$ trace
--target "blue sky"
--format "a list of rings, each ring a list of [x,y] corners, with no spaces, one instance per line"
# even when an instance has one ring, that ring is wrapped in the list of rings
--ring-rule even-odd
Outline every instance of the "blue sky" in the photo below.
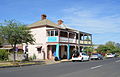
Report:
[[[112,41],[120,43],[120,0],[0,0],[0,22],[3,22],[3,20],[8,19],[8,20],[12,19],[16,19],[16,20],[26,24],[30,24],[39,20],[40,20],[40,15],[43,14],[47,14],[48,17],[46,18],[56,23],[58,19],[62,19],[67,26],[86,32],[94,34],[93,35],[93,42],[96,44],[103,44],[108,41]]]

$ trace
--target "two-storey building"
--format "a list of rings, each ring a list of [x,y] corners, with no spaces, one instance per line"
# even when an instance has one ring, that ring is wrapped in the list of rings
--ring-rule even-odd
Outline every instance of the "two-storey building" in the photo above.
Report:
[[[60,20],[59,19],[58,24],[56,24],[47,19],[46,20],[46,15],[42,15],[42,16],[41,20],[32,24],[27,27],[30,27],[31,29],[31,33],[33,34],[35,41],[34,45],[30,44],[28,44],[28,55],[31,56],[36,55],[36,58],[39,59],[54,59],[54,55],[55,56],[59,59],[61,60],[62,59],[70,59],[72,55],[72,51],[75,49],[79,49],[81,51],[83,47],[88,46],[92,46],[92,34],[84,32],[70,28],[69,28],[64,25],[62,20]],[[86,38],[89,38],[89,40],[86,40]]]

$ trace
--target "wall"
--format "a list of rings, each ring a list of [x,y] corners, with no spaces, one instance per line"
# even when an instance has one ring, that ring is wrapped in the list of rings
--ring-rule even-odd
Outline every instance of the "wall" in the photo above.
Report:
[[[63,58],[65,51],[65,46],[61,45],[61,58]]]
[[[42,28],[37,28],[31,29],[31,35],[32,33],[34,37],[32,37],[36,40],[35,41],[34,45],[28,44],[28,56],[31,57],[35,54],[36,55],[36,59],[47,59],[47,51],[46,38],[46,27],[40,27]],[[41,51],[37,51],[37,47],[40,47],[41,45],[42,47]],[[24,46],[25,46],[25,45],[24,44]]]
[[[19,60],[20,61],[25,59],[24,54],[15,54],[16,58],[16,60]],[[12,61],[14,60],[14,56],[15,55],[11,54],[9,55],[8,56],[9,60]]]

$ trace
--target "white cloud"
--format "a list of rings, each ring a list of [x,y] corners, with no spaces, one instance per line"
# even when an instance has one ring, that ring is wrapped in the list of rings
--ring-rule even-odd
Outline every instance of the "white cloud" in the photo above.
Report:
[[[67,8],[69,9],[64,9],[63,11],[65,15],[63,17],[64,21],[68,21],[66,23],[70,26],[78,29],[94,33],[111,33],[111,32],[113,33],[120,32],[120,28],[118,27],[120,23],[119,20],[120,22],[120,16],[119,14],[115,14],[109,13],[111,15],[106,14],[105,16],[104,13],[108,11],[105,11],[103,12],[104,9],[102,8],[98,9],[94,8],[90,9],[80,8]]]
[[[78,30],[90,33],[94,34],[93,35],[93,42],[99,44],[106,43],[104,42],[111,41],[120,42],[119,38],[120,36],[120,16],[119,11],[114,11],[114,8],[110,7],[104,8],[106,7],[99,7],[87,8],[81,7],[83,8],[75,7],[73,8],[68,8],[61,11],[65,14],[64,15],[62,18],[65,22],[65,24],[67,24],[69,26]],[[107,10],[108,9],[110,10]]]

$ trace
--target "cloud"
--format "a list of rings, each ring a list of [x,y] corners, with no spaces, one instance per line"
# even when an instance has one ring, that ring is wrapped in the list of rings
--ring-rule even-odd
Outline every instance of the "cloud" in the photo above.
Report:
[[[119,38],[120,36],[120,12],[117,7],[110,6],[108,7],[107,8],[104,4],[104,8],[103,6],[89,7],[73,7],[72,5],[72,8],[67,8],[63,10],[62,11],[63,15],[64,14],[62,18],[64,20],[65,24],[69,25],[68,26],[84,32],[87,32],[93,34],[93,42],[97,44],[102,44],[108,41],[111,41],[120,42]]]
[[[78,29],[83,30],[94,33],[111,33],[111,32],[113,33],[120,32],[120,28],[118,27],[120,24],[120,14],[116,14],[112,12],[108,13],[110,12],[104,10],[106,9],[103,8],[98,8],[100,9],[96,8],[89,9],[83,8],[77,8],[73,7],[75,8],[68,8],[63,10],[64,14],[63,18],[65,22],[66,21],[67,21],[66,23],[71,27],[77,28]],[[106,13],[106,16],[105,14]]]

